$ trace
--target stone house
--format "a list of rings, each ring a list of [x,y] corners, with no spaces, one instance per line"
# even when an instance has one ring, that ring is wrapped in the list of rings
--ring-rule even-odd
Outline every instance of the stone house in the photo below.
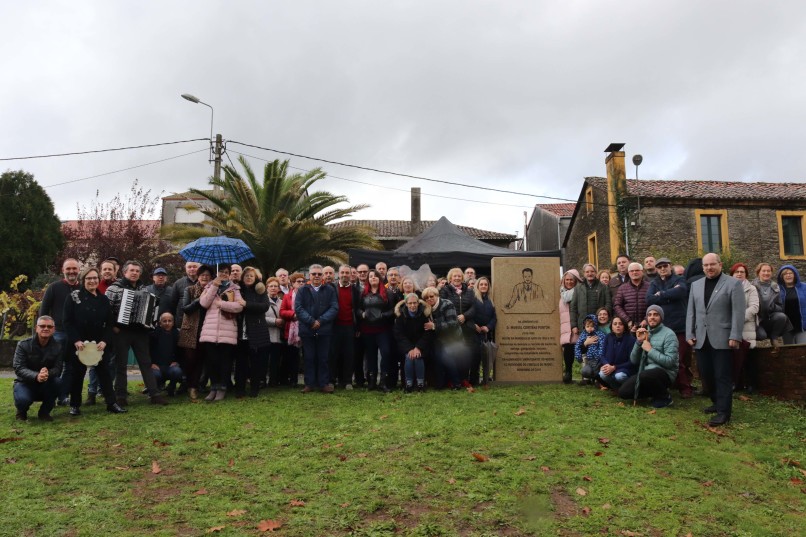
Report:
[[[756,264],[762,261],[770,262],[776,269],[783,264],[794,264],[802,274],[806,267],[804,240],[806,233],[806,184],[788,183],[655,180],[626,180],[624,151],[611,151],[606,158],[607,177],[586,177],[564,241],[566,267],[580,267],[587,262],[614,269],[616,257],[624,251],[640,262],[647,255],[670,257],[674,263],[685,264],[692,258],[711,251],[721,253],[727,269],[731,262],[743,261],[753,270]]]

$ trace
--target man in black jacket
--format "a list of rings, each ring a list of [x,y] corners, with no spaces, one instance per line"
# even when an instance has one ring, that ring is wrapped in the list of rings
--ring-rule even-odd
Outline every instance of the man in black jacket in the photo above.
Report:
[[[63,365],[62,345],[53,338],[56,323],[52,317],[45,315],[38,318],[36,324],[36,336],[20,341],[17,346],[12,364],[16,374],[13,391],[17,420],[27,421],[27,412],[34,401],[42,401],[38,414],[39,419],[45,421],[54,421],[50,414],[54,406],[60,388]]]
[[[117,402],[121,407],[127,406],[127,365],[130,348],[133,351],[143,378],[144,383],[152,404],[167,405],[168,401],[164,396],[160,395],[156,380],[151,365],[149,346],[149,329],[142,326],[134,325],[126,326],[118,324],[113,328],[114,334],[113,338],[116,360],[116,370],[115,387]],[[127,261],[123,266],[123,277],[110,286],[107,290],[106,295],[109,299],[112,307],[113,317],[117,320],[120,311],[122,297],[125,289],[138,290],[144,289],[139,280],[142,273],[142,264],[138,261]]]

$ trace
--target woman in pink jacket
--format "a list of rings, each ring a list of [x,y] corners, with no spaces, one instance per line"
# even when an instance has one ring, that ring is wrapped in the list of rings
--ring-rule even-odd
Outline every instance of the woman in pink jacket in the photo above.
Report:
[[[572,372],[574,356],[574,349],[578,336],[574,335],[571,328],[569,304],[573,298],[574,289],[581,280],[579,273],[576,269],[571,269],[565,273],[561,281],[559,307],[560,318],[561,324],[560,328],[561,332],[560,341],[563,352],[564,369],[563,382],[569,384],[572,379]]]
[[[229,266],[219,266],[217,277],[206,286],[200,298],[200,305],[207,310],[201,330],[199,341],[204,351],[207,368],[211,383],[211,390],[205,401],[214,402],[224,400],[231,376],[234,353],[237,346],[237,315],[244,308],[239,302],[241,298],[239,287],[229,281]]]

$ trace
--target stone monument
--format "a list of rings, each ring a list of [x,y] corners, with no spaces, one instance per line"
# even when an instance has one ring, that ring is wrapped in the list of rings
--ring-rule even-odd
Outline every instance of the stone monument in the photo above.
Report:
[[[562,375],[562,354],[559,342],[560,324],[558,305],[559,297],[560,259],[551,257],[501,257],[492,259],[492,296],[497,314],[496,341],[499,346],[494,369],[494,378],[497,383],[519,383],[560,382]]]

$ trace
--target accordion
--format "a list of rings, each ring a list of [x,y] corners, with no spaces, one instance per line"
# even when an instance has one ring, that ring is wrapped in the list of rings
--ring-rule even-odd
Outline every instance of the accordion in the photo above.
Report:
[[[153,328],[157,322],[159,298],[145,290],[136,290],[124,289],[121,300],[120,309],[117,318],[117,323],[126,326],[141,326],[147,328]]]

